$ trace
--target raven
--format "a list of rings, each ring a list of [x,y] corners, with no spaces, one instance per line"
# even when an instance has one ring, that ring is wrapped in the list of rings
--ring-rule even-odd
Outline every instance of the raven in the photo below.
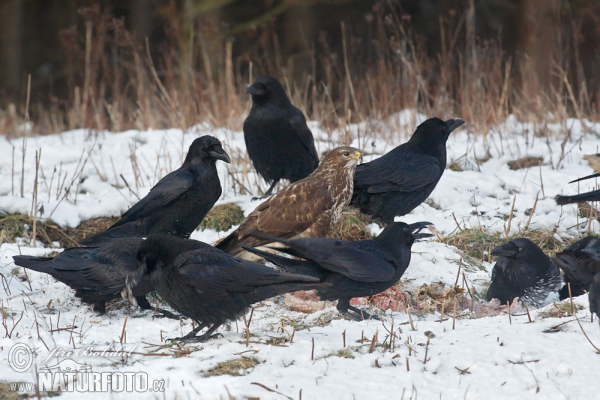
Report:
[[[521,301],[530,306],[541,307],[549,294],[559,290],[562,283],[560,272],[549,257],[535,244],[526,238],[518,238],[510,241],[493,249],[491,254],[500,257],[494,267],[492,273],[492,281],[486,296],[487,302],[496,297],[503,305],[507,302],[512,302],[515,297],[519,297]]]
[[[252,108],[243,125],[244,137],[249,157],[252,161],[256,170],[270,186],[264,197],[271,195],[274,187],[281,179],[288,179],[291,183],[305,178],[315,170],[319,163],[318,155],[315,148],[313,136],[306,123],[306,119],[302,112],[291,104],[280,82],[272,76],[259,76],[252,85],[248,87],[246,92],[252,96]]]
[[[348,203],[352,194],[354,172],[357,164],[361,158],[361,154],[356,148],[348,147],[339,147],[327,152],[322,162],[314,172],[306,178],[293,183],[259,205],[236,230],[218,243],[216,247],[232,255],[239,255],[243,250],[239,243],[255,246],[269,242],[249,235],[254,232],[287,238],[294,237],[322,237],[326,236],[338,220],[344,208]]]
[[[354,181],[354,192],[350,204],[359,208],[361,212],[387,224],[393,222],[395,216],[402,216],[409,213],[426,199],[434,189],[444,172],[446,165],[446,144],[449,134],[464,123],[463,119],[455,118],[444,122],[438,118],[431,118],[419,125],[409,141],[397,147],[383,156],[370,162],[359,165],[356,170]]]
[[[131,276],[127,287],[133,287],[139,279],[149,275],[158,294],[175,310],[195,321],[198,325],[194,330],[182,338],[172,339],[188,342],[202,342],[210,338],[214,331],[226,321],[235,319],[244,314],[251,304],[291,291],[322,288],[328,285],[312,277],[280,272],[260,264],[235,258],[203,242],[182,239],[171,235],[152,235],[143,241],[137,254],[138,268]],[[202,336],[195,336],[204,327],[209,328]]]
[[[588,236],[567,247],[561,252],[557,254],[554,260],[555,264],[563,271],[563,277],[565,284],[561,289],[559,293],[561,300],[569,298],[569,292],[567,284],[570,284],[572,297],[583,295],[588,290],[596,274],[600,273],[600,238],[592,236]]]
[[[596,314],[600,324],[600,273],[597,273],[594,278],[589,288],[589,292],[588,297],[589,295],[590,311]]]
[[[559,205],[563,205],[575,203],[581,203],[591,201],[600,201],[600,190],[595,190],[593,191],[587,192],[576,195],[569,196],[557,195],[555,198],[556,203]],[[573,183],[585,180],[592,178],[600,177],[600,173],[595,173],[590,175],[570,181],[569,183]]]
[[[196,139],[192,143],[182,166],[164,177],[151,189],[147,196],[142,199],[122,215],[121,219],[104,231],[84,239],[80,243],[86,245],[99,244],[115,238],[130,237],[144,237],[151,233],[167,233],[187,238],[195,230],[209,210],[220,197],[222,191],[215,164],[218,159],[230,164],[230,159],[228,155],[223,149],[219,140],[211,136],[206,135]]]
[[[326,238],[310,238],[288,239],[271,237],[270,240],[280,242],[288,247],[275,249],[302,259],[292,259],[242,245],[247,250],[262,257],[288,272],[315,277],[325,283],[331,283],[330,287],[318,289],[317,293],[321,300],[338,300],[337,308],[340,313],[350,319],[359,320],[371,318],[369,314],[350,305],[351,298],[375,295],[386,290],[397,283],[409,265],[411,256],[411,247],[415,240],[432,236],[432,234],[418,232],[432,223],[428,222],[420,222],[409,225],[400,222],[391,223],[373,240],[350,241]]]
[[[120,297],[123,290],[126,286],[126,277],[134,271],[137,265],[136,256],[142,238],[118,238],[107,242],[92,246],[70,248],[53,258],[28,256],[13,256],[14,264],[39,272],[46,273],[75,290],[75,296],[87,303],[93,304],[94,310],[101,314],[105,313],[105,302]],[[145,278],[133,289],[133,295],[141,308],[152,309],[144,295],[154,290],[149,279]],[[162,311],[166,316],[173,316],[170,312]]]

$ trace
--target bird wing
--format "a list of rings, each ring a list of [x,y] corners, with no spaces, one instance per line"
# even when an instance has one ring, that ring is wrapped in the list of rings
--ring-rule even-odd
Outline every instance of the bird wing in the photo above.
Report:
[[[392,256],[383,251],[374,241],[352,242],[336,239],[308,238],[302,238],[288,241],[287,243],[293,251],[293,255],[300,256],[315,262],[327,270],[341,274],[353,280],[365,282],[385,282],[391,280],[396,272],[393,264],[394,260]]]
[[[368,193],[382,193],[392,191],[409,192],[417,190],[437,180],[442,171],[440,163],[435,157],[421,153],[403,152],[397,153],[389,153],[371,162],[358,166],[355,175],[355,183],[358,188],[366,187]]]
[[[249,232],[257,231],[280,237],[289,238],[301,233],[307,229],[314,223],[326,212],[330,211],[335,204],[325,183],[310,179],[304,179],[293,184],[261,204],[249,215],[247,220],[240,227],[239,238],[247,236]]]
[[[138,202],[122,215],[121,219],[109,228],[110,229],[117,227],[129,222],[134,221],[158,211],[163,207],[173,201],[192,187],[194,181],[194,177],[192,173],[186,170],[179,169],[163,177],[150,191],[145,197]]]
[[[212,298],[228,296],[228,293],[249,293],[257,287],[295,280],[307,282],[318,282],[317,278],[283,273],[257,263],[240,260],[216,249],[200,249],[186,252],[176,258],[173,263],[178,272],[186,278],[187,282],[199,292]]]
[[[305,118],[300,110],[295,109],[296,113],[289,119],[290,124],[296,133],[301,142],[310,154],[314,161],[316,166],[319,162],[318,155],[314,143],[314,139],[312,133],[308,127]]]

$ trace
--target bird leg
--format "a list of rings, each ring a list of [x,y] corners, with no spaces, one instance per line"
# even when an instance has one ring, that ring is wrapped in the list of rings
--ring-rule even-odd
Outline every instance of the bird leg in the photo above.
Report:
[[[360,319],[361,320],[373,319],[374,320],[381,320],[376,316],[371,314],[365,311],[349,305],[348,308],[351,311],[357,314],[357,315]]]
[[[195,336],[199,331],[207,326],[207,324],[200,324],[200,325],[184,336],[178,338],[166,339],[169,341],[179,341],[185,343],[201,343],[205,342],[210,339],[214,339],[220,336],[222,337],[222,334],[219,333],[214,335],[212,334],[221,324],[215,324],[206,332],[200,336]]]
[[[179,320],[180,316],[169,311],[159,308],[152,307],[145,296],[139,296],[135,298],[139,307],[145,310],[151,310],[156,311],[153,317],[156,318],[167,318],[172,319]]]
[[[260,200],[270,197],[275,186],[279,181],[280,180],[274,180],[269,189],[265,192],[263,196],[258,197],[254,197],[250,200],[254,201],[256,200]]]
[[[372,315],[367,312],[352,306],[349,303],[349,299],[341,300],[341,298],[338,302],[337,308],[341,315],[351,320],[361,321],[369,319],[378,320],[380,319],[376,316]]]

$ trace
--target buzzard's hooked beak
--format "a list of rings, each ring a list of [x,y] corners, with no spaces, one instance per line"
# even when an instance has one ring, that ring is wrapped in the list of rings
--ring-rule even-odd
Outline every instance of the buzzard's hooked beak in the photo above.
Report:
[[[356,160],[362,162],[362,154],[358,151],[357,150],[351,159],[354,160]]]
[[[208,155],[216,159],[221,160],[227,163],[231,163],[230,157],[229,156],[225,151],[225,150],[220,147],[215,147],[217,148],[208,151]]]
[[[431,227],[434,225],[430,222],[423,221],[425,222],[420,222],[414,223],[409,225],[409,229],[411,233],[411,234],[415,240],[430,237],[434,236],[433,235],[429,233],[420,233],[420,230]]]
[[[491,255],[497,256],[500,257],[516,257],[519,251],[518,246],[517,246],[511,242],[509,242],[502,245],[498,246],[491,251]]]

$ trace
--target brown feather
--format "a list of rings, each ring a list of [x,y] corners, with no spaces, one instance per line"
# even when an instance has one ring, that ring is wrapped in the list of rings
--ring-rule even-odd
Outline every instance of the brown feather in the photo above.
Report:
[[[253,231],[284,238],[303,237],[325,237],[333,227],[339,218],[343,209],[350,201],[353,190],[353,181],[355,169],[360,157],[360,153],[357,149],[350,147],[339,147],[327,153],[321,163],[313,173],[306,178],[293,183],[258,206],[236,230],[215,246],[235,256],[244,250],[238,245],[262,246],[270,242],[250,235]]]

